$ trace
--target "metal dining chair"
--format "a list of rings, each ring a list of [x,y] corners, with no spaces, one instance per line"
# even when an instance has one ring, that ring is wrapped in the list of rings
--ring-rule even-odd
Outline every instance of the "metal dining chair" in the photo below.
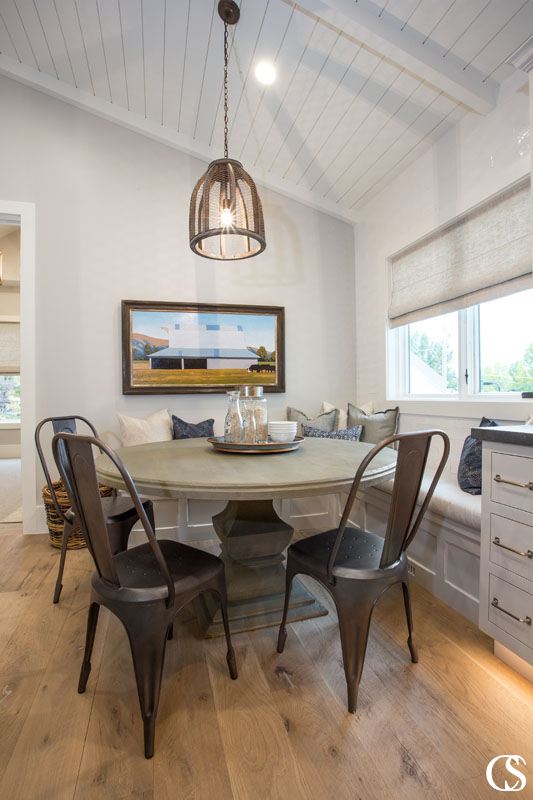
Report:
[[[126,467],[114,452],[98,438],[58,432],[54,437],[52,447],[55,460],[96,566],[96,571],[92,576],[85,651],[80,674],[78,693],[84,693],[91,668],[91,659],[100,605],[104,606],[120,620],[127,632],[131,650],[144,729],[145,758],[151,758],[154,751],[155,725],[159,699],[166,644],[172,629],[174,619],[181,608],[203,592],[214,592],[220,600],[227,645],[227,661],[231,679],[237,679],[237,669],[229,631],[224,563],[218,557],[181,543],[169,540],[157,540],[153,527]],[[145,531],[148,543],[114,554],[99,491],[94,459],[93,446],[109,457],[121,476]]]
[[[77,421],[86,425],[96,438],[98,435],[94,426],[88,419],[76,415],[44,418],[36,427],[35,436],[36,449],[42,466],[48,488],[57,514],[64,524],[60,560],[57,579],[54,591],[53,602],[58,604],[62,588],[62,582],[68,541],[73,531],[80,527],[72,508],[64,511],[59,504],[44,454],[41,442],[41,434],[44,426],[51,424],[54,434],[63,432],[77,434]],[[139,516],[129,497],[117,496],[115,492],[111,497],[102,498],[105,519],[109,530],[112,552],[116,553],[126,549],[131,531],[135,523],[139,521]],[[154,521],[153,503],[149,500],[144,500],[143,505],[153,527]]]
[[[378,444],[367,454],[357,471],[346,503],[339,527],[298,541],[289,547],[287,558],[285,605],[279,633],[277,651],[283,652],[287,634],[286,624],[292,581],[296,574],[306,574],[320,582],[331,595],[337,610],[347,688],[349,712],[355,713],[359,685],[363,669],[372,612],[379,597],[392,586],[398,583],[402,585],[408,632],[408,645],[412,662],[419,661],[413,630],[406,550],[416,534],[446,463],[450,447],[448,436],[440,429],[391,436]],[[379,451],[396,443],[398,444],[396,468],[387,527],[384,538],[356,527],[348,526],[349,516],[365,471]],[[443,439],[443,454],[416,518],[415,512],[432,440],[435,435]]]

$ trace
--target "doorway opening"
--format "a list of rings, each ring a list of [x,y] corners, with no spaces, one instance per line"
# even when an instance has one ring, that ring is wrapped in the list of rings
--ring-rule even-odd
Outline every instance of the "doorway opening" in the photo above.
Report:
[[[0,532],[22,522],[21,432],[20,332],[21,221],[18,215],[0,213],[0,527]]]

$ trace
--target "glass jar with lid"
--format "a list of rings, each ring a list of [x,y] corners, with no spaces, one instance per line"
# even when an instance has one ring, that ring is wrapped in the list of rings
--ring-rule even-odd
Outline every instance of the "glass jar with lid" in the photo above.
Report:
[[[228,392],[228,408],[225,420],[224,433],[224,440],[227,442],[239,442],[243,441],[243,418],[241,410],[240,395],[239,390]]]
[[[243,441],[250,442],[266,442],[268,437],[268,416],[267,399],[263,396],[263,386],[243,386],[241,389],[241,398],[243,406]]]

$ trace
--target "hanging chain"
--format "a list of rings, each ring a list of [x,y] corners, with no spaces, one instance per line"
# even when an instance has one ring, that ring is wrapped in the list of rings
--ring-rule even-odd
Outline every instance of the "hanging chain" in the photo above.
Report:
[[[228,159],[228,27],[227,22],[224,22],[224,158]]]

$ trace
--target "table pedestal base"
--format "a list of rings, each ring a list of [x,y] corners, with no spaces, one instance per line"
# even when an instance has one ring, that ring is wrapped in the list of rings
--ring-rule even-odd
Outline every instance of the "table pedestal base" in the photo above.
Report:
[[[275,513],[272,501],[230,501],[222,512],[213,517],[214,528],[221,541],[221,557],[225,562],[229,617],[232,632],[244,631],[279,625],[283,608],[285,592],[285,573],[283,552],[290,543],[294,530]],[[294,579],[288,618],[289,622],[325,615],[327,610],[299,580]],[[195,604],[201,624],[207,638],[224,635],[218,601],[208,593],[199,597]]]

